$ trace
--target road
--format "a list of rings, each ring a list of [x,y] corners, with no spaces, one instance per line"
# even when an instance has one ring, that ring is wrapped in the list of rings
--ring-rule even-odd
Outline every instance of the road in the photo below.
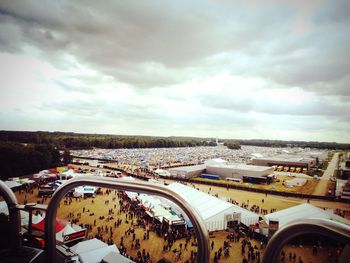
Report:
[[[337,167],[337,165],[339,157],[339,153],[335,153],[333,156],[332,160],[329,163],[327,168],[324,173],[315,189],[313,194],[316,195],[327,195],[328,187],[328,183],[330,178],[333,177],[334,173],[334,171]]]

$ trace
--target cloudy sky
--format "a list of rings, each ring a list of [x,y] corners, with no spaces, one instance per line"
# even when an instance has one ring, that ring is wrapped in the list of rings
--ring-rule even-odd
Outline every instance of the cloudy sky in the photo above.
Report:
[[[350,1],[346,0],[285,0],[247,0],[243,1],[225,0],[207,0],[199,1],[177,0],[142,1],[138,0],[118,1],[25,1],[1,0],[0,8],[0,130],[24,130],[67,131],[93,133],[211,137],[249,139],[254,138],[350,142]]]

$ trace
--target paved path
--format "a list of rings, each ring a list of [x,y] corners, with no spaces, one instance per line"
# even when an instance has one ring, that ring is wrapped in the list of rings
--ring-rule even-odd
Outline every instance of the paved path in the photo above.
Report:
[[[330,178],[333,177],[334,173],[334,171],[337,167],[337,163],[339,158],[339,153],[335,153],[333,156],[332,160],[329,163],[327,168],[324,173],[322,177],[320,177],[320,180],[315,189],[313,194],[316,195],[327,195],[328,187],[328,183]]]

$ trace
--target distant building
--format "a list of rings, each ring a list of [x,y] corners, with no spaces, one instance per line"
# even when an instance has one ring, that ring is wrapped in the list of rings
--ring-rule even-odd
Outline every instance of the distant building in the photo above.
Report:
[[[342,188],[341,196],[339,196],[343,199],[347,199],[350,200],[350,181],[348,181]]]
[[[184,166],[169,169],[171,176],[189,178],[198,177],[203,174],[209,174],[218,176],[222,179],[231,178],[243,179],[244,176],[259,177],[265,177],[273,175],[273,168],[264,166],[258,166],[242,164],[228,164],[227,161],[220,159],[213,159],[211,160],[207,160],[204,165]]]
[[[262,177],[266,177],[272,174],[273,174],[273,169],[272,167],[262,166],[248,165],[242,164],[224,164],[220,165],[208,165],[206,168],[206,173],[220,176],[222,179],[231,178],[243,179],[243,176]]]
[[[345,194],[347,191],[347,186],[346,186],[348,182],[348,180],[337,179],[336,182],[336,187],[335,196],[337,197],[341,197],[343,193],[343,189],[345,186]]]
[[[280,166],[297,167],[309,169],[315,166],[317,162],[315,158],[310,158],[293,155],[277,155],[279,156],[270,157],[254,158],[252,159],[252,163],[253,165],[264,166],[273,166],[275,165]]]
[[[340,163],[339,167],[340,175],[342,179],[348,179],[350,176],[350,162],[349,155],[350,153],[348,153],[344,154],[345,161],[344,159],[344,161]]]
[[[206,166],[204,165],[195,165],[193,166],[184,166],[173,168],[171,168],[167,171],[169,171],[171,176],[181,177],[190,178],[197,177],[201,175],[201,174],[205,172]]]

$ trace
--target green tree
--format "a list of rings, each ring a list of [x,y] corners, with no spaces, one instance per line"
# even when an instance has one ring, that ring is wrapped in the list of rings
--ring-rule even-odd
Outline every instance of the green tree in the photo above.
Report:
[[[65,149],[63,153],[63,163],[66,165],[70,164],[72,161],[72,157],[70,153],[69,149]]]

